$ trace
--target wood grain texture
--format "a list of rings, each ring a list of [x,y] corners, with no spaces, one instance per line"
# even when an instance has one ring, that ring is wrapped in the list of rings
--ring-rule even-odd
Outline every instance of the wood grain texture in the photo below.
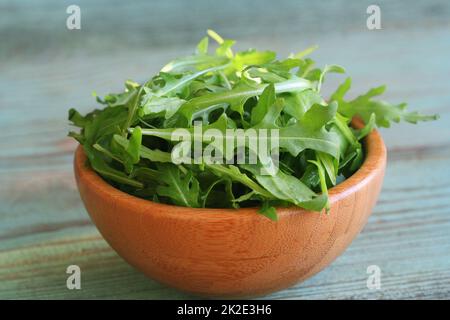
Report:
[[[380,199],[364,230],[344,253],[326,269],[299,285],[267,296],[276,299],[366,299],[450,298],[450,118],[450,62],[450,5],[447,0],[419,1],[379,1],[382,10],[383,30],[367,31],[365,10],[371,1],[334,1],[330,3],[294,1],[248,1],[238,8],[235,2],[207,4],[203,1],[173,1],[150,5],[143,1],[134,4],[79,1],[82,11],[82,30],[74,31],[65,30],[65,9],[70,2],[45,0],[34,3],[0,0],[0,126],[2,130],[0,147],[0,298],[128,298],[151,299],[185,298],[189,296],[148,279],[117,256],[92,225],[77,192],[72,170],[72,157],[76,144],[65,136],[68,130],[66,116],[68,107],[76,107],[85,113],[95,105],[90,93],[95,89],[100,95],[120,89],[127,78],[142,81],[173,57],[188,53],[209,26],[228,37],[237,38],[239,48],[275,49],[283,56],[316,43],[321,47],[313,56],[321,63],[336,63],[345,66],[355,83],[350,93],[354,96],[374,86],[385,83],[389,87],[385,98],[396,102],[408,101],[411,108],[442,115],[439,121],[415,126],[403,124],[382,131],[388,150],[388,166]],[[82,290],[67,290],[65,269],[69,264],[78,264],[82,270]],[[382,270],[381,290],[369,290],[366,286],[368,265],[378,265]],[[330,76],[324,89],[328,92],[341,78]],[[124,16],[128,22],[118,27]]]

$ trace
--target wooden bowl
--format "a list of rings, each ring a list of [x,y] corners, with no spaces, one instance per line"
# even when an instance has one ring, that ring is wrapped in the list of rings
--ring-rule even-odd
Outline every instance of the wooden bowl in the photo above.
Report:
[[[291,286],[312,276],[327,266],[345,250],[365,225],[380,192],[386,165],[386,150],[382,139],[378,132],[374,131],[365,139],[366,158],[361,168],[349,179],[329,190],[331,207],[329,214],[313,212],[296,207],[278,209],[279,221],[274,222],[259,214],[255,208],[231,209],[197,209],[156,203],[129,195],[108,184],[88,166],[83,149],[79,146],[75,154],[74,168],[78,188],[86,208],[99,231],[115,251],[129,263],[153,279],[187,292],[210,297],[245,297],[262,295]]]

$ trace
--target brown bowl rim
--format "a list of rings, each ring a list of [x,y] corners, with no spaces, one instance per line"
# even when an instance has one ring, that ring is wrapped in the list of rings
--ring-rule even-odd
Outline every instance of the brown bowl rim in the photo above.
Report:
[[[87,158],[81,145],[78,145],[75,152],[74,163],[75,174],[79,184],[83,182],[90,190],[114,198],[115,201],[120,201],[127,207],[138,206],[150,214],[155,214],[174,215],[178,218],[192,218],[195,213],[195,218],[208,219],[213,219],[222,218],[225,216],[232,216],[233,218],[250,219],[254,218],[258,219],[263,216],[257,213],[258,207],[241,208],[237,209],[229,208],[197,208],[185,207],[155,202],[137,197],[122,191],[114,187],[107,182],[90,167],[87,163]],[[386,147],[380,134],[377,130],[373,130],[364,140],[366,156],[362,165],[352,176],[329,190],[329,197],[331,206],[343,198],[365,186],[373,177],[378,171],[383,169],[386,162]],[[278,220],[293,213],[302,213],[310,211],[299,207],[292,206],[277,208]],[[353,120],[353,126],[359,129],[363,125],[361,121]]]

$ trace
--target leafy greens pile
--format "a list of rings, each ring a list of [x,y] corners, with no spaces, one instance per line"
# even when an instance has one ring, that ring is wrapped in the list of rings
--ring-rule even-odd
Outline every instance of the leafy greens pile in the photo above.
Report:
[[[96,100],[105,107],[95,110],[83,116],[74,109],[69,110],[69,120],[82,130],[68,133],[82,144],[92,168],[112,185],[132,195],[158,202],[190,207],[237,207],[260,206],[259,212],[274,220],[277,218],[275,207],[293,205],[316,211],[328,208],[327,190],[354,173],[362,164],[364,157],[362,140],[375,127],[389,127],[391,122],[406,121],[412,123],[438,118],[406,111],[406,104],[395,105],[372,99],[384,92],[385,86],[377,87],[352,100],[346,100],[345,95],[352,83],[348,77],[326,101],[321,95],[321,87],[327,73],[345,73],[344,68],[330,64],[321,69],[315,67],[314,61],[305,57],[315,49],[308,49],[283,60],[277,60],[275,52],[251,50],[234,53],[232,49],[235,41],[221,38],[216,32],[209,30],[208,35],[200,41],[194,55],[177,59],[169,63],[154,77],[142,85],[132,81],[125,82],[125,92],[107,95]],[[260,163],[252,164],[173,164],[170,153],[176,144],[169,139],[176,128],[192,128],[195,121],[200,121],[205,129],[214,128],[224,132],[228,128],[254,128],[279,129],[279,170],[272,174],[261,174]],[[355,131],[349,124],[354,115],[359,117],[366,123],[364,128]],[[217,43],[214,54],[208,50],[210,38]]]

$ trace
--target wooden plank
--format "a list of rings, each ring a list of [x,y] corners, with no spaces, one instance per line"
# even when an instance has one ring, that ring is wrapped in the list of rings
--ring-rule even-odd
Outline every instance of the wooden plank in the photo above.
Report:
[[[440,170],[448,164],[448,158],[436,158],[432,156],[420,159],[402,160],[391,160],[386,179],[385,187],[378,205],[365,230],[346,252],[331,267],[304,283],[293,288],[273,294],[269,298],[440,298],[448,296],[450,287],[448,261],[448,253],[450,249],[449,186],[440,187],[438,195],[433,189],[427,187],[437,185],[433,181],[441,180]],[[53,221],[45,228],[32,230],[32,234],[13,234],[2,239],[2,248],[11,245],[13,249],[5,249],[0,252],[0,282],[2,286],[0,297],[11,297],[12,292],[22,298],[40,297],[55,298],[79,297],[116,298],[181,298],[186,296],[151,281],[144,281],[143,276],[133,270],[114,253],[101,238],[92,226],[81,219],[81,224],[76,220],[66,222],[69,232]],[[82,267],[85,285],[80,292],[68,291],[65,287],[65,267],[74,263]],[[365,286],[367,265],[378,264],[383,272],[382,291],[371,292]],[[414,167],[428,168],[408,181],[398,182]],[[431,183],[427,186],[422,184],[425,179]],[[16,237],[21,238],[21,244],[17,244]],[[24,207],[31,205],[21,202]],[[74,193],[73,189],[65,192]],[[81,204],[77,208],[82,211]]]
[[[450,157],[450,84],[448,80],[450,47],[449,20],[450,4],[446,0],[380,2],[384,18],[383,31],[368,31],[365,26],[365,9],[370,1],[321,3],[304,3],[286,0],[278,1],[276,9],[268,3],[243,3],[239,10],[227,3],[219,3],[212,7],[203,1],[195,1],[193,16],[180,17],[182,1],[153,5],[142,2],[133,7],[119,3],[111,7],[102,2],[79,1],[85,19],[80,33],[68,32],[64,27],[65,7],[46,0],[37,5],[0,0],[0,12],[7,13],[0,20],[0,36],[3,41],[0,51],[0,125],[3,134],[0,143],[0,293],[0,298],[101,298],[174,299],[191,297],[148,279],[125,263],[104,241],[90,221],[78,196],[72,173],[72,152],[77,144],[65,137],[69,128],[66,120],[67,108],[74,106],[85,112],[93,108],[92,89],[101,94],[120,89],[126,78],[142,81],[155,72],[171,58],[188,52],[207,27],[214,27],[227,36],[239,39],[239,47],[271,48],[285,55],[317,42],[321,48],[315,56],[320,63],[336,63],[346,66],[355,83],[350,95],[355,95],[371,87],[384,83],[388,85],[387,98],[396,102],[409,101],[412,108],[427,112],[440,112],[440,121],[413,126],[402,124],[382,132],[389,150],[389,162],[384,187],[378,204],[364,231],[345,252],[327,269],[303,283],[265,297],[277,299],[418,298],[450,298],[450,172],[448,168]],[[82,269],[82,291],[69,291],[65,286],[66,266],[77,263]],[[373,264],[382,269],[382,290],[371,291],[366,288],[366,267]],[[115,25],[125,13],[135,17],[118,29]],[[342,81],[343,77],[329,77],[325,91]],[[156,19],[148,19],[149,11]]]

